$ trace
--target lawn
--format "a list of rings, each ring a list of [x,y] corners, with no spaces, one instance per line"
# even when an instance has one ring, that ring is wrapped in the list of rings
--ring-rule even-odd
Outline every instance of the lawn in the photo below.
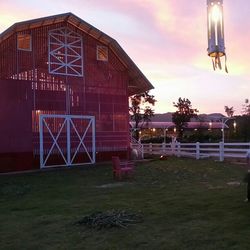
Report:
[[[246,185],[243,181],[246,170],[239,166],[228,163],[216,162],[212,160],[197,160],[181,158],[170,158],[166,160],[155,160],[141,163],[137,163],[135,179],[118,183],[112,180],[111,164],[99,164],[93,167],[86,167],[45,171],[14,175],[0,175],[0,249],[89,249],[108,249],[148,249],[152,250],[169,249],[210,249],[250,249],[250,203],[243,202],[246,197]],[[97,211],[107,211],[112,209],[132,211],[143,215],[143,221],[124,228],[114,228],[98,230],[77,224],[83,217]]]

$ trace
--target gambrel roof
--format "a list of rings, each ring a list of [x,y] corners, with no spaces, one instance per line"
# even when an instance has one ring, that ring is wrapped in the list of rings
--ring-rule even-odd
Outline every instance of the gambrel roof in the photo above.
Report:
[[[108,47],[119,59],[128,70],[129,78],[129,85],[128,87],[129,91],[129,95],[137,94],[154,88],[153,86],[136,65],[132,60],[121,47],[118,42],[109,36],[93,26],[83,20],[75,15],[69,12],[67,13],[46,17],[16,23],[9,28],[7,30],[0,34],[0,43],[15,33],[18,32],[29,29],[38,28],[42,26],[64,22],[66,22],[76,27],[99,41]]]

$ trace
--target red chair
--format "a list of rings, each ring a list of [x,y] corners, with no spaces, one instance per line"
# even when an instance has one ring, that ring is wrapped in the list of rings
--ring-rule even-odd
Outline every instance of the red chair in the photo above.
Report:
[[[133,175],[134,171],[134,167],[135,167],[133,162],[128,162],[123,161],[121,162],[119,157],[115,156],[112,157],[113,173],[113,178],[116,179],[121,180],[123,176],[130,177]]]

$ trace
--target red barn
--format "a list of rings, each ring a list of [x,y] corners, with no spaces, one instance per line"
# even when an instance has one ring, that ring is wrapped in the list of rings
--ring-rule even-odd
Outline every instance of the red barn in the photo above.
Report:
[[[154,87],[147,79],[115,40],[71,13],[63,14],[16,23],[0,35],[0,117],[1,121],[0,132],[0,171],[22,170],[55,165],[65,165],[69,166],[81,163],[93,163],[97,161],[110,159],[114,154],[126,157],[130,143],[128,104],[128,97],[134,94],[143,92]]]

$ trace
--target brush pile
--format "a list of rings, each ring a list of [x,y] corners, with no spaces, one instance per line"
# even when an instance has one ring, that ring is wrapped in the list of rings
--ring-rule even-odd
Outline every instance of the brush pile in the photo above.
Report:
[[[100,229],[117,227],[118,228],[126,228],[129,226],[127,225],[135,224],[141,222],[142,222],[142,214],[140,213],[135,213],[124,210],[109,210],[105,212],[95,212],[89,215],[85,216],[80,220],[76,224],[88,226],[86,227],[91,228],[92,228],[100,230]]]

